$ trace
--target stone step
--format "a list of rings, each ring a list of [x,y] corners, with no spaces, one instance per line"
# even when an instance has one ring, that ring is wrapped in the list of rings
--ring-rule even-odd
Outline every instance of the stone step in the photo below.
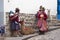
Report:
[[[5,38],[4,37],[0,37],[0,40],[4,40]]]

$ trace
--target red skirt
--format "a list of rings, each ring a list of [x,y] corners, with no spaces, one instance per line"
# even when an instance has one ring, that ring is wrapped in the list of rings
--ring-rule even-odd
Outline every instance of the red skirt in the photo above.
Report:
[[[39,19],[37,23],[37,25],[40,31],[47,31],[48,27],[47,29],[47,22],[45,20],[41,20]]]

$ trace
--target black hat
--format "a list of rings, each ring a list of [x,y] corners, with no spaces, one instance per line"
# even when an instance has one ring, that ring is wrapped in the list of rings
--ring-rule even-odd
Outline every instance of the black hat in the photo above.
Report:
[[[16,7],[15,12],[19,12],[20,11],[18,7],[17,9]]]

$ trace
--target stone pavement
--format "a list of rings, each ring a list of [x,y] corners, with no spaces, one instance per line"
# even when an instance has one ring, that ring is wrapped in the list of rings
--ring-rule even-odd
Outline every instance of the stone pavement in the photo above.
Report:
[[[46,33],[45,35],[41,35],[33,37],[27,40],[60,40],[60,29],[57,29]]]
[[[46,35],[38,35],[38,33],[27,35],[23,35],[23,37],[8,37],[0,38],[0,40],[60,40],[60,27],[55,26],[53,27],[49,27],[50,30],[46,33],[44,34]]]
[[[5,40],[24,40],[26,38],[37,35],[37,33],[34,34],[26,35],[25,35],[22,37],[5,37]]]
[[[0,40],[4,40],[4,37],[0,37]]]

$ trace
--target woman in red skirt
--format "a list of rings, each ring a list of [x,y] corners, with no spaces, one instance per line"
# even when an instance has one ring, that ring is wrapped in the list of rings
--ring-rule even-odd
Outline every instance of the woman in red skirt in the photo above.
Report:
[[[45,12],[45,8],[43,6],[42,8],[39,12],[37,16],[38,16],[39,19],[38,20],[37,25],[39,29],[39,34],[44,34],[47,30],[48,29],[47,27],[47,23],[46,19],[47,21],[47,16]]]

